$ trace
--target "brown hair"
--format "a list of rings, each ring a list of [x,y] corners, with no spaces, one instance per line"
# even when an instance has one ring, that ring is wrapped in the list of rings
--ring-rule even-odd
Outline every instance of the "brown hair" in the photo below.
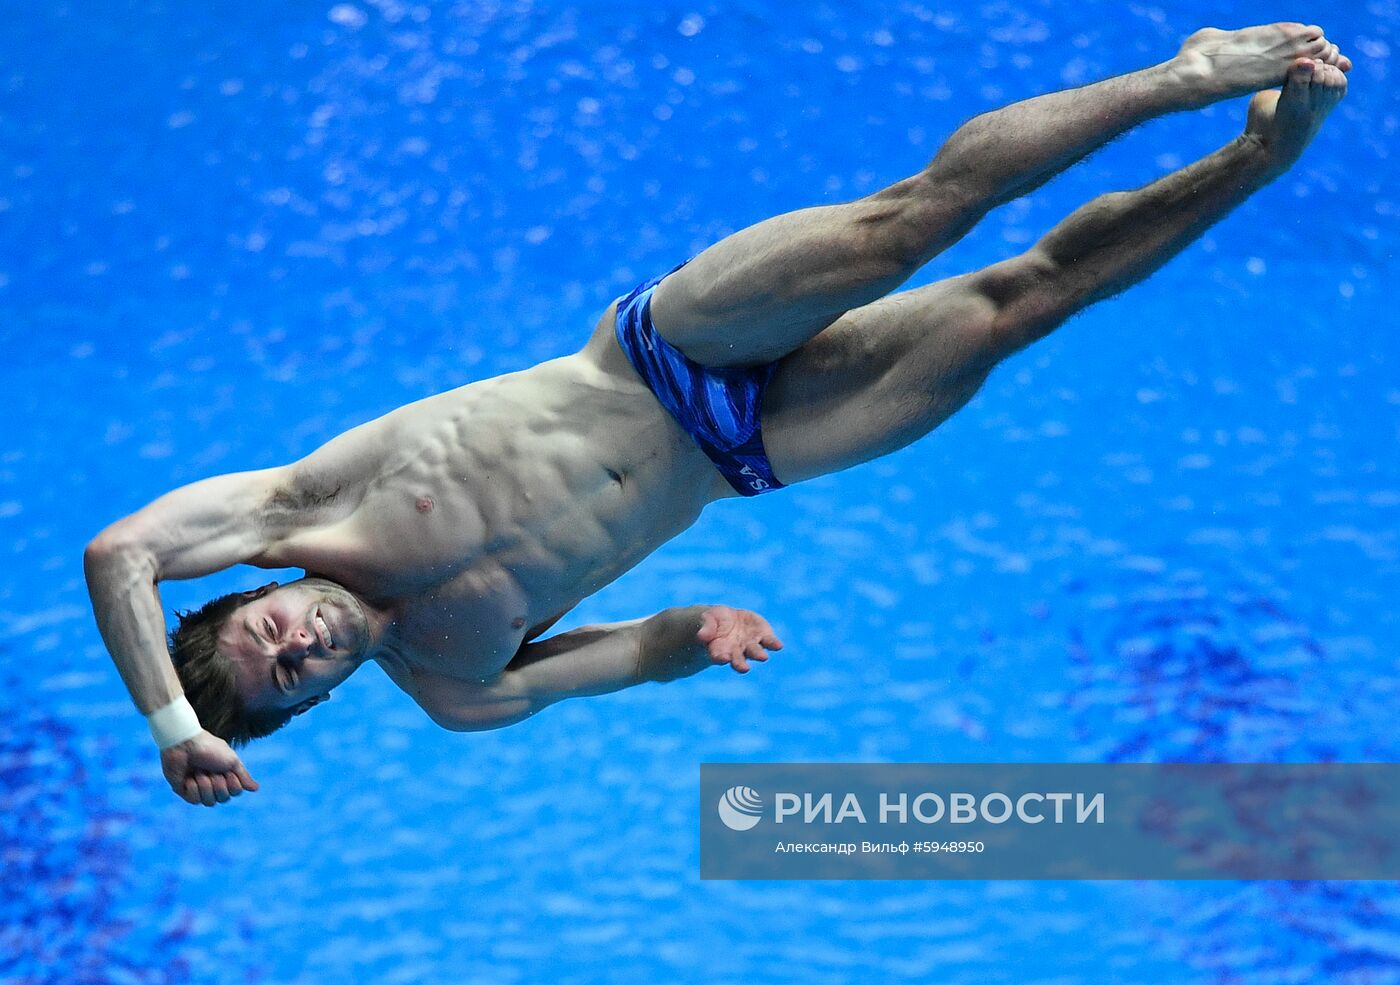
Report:
[[[249,710],[238,691],[233,666],[229,658],[218,651],[217,637],[227,619],[242,605],[259,597],[273,586],[249,592],[236,592],[213,599],[198,609],[177,614],[179,624],[169,633],[169,651],[183,689],[205,730],[225,740],[233,747],[242,747],[252,739],[266,737],[284,726],[294,715],[294,709],[262,711]]]

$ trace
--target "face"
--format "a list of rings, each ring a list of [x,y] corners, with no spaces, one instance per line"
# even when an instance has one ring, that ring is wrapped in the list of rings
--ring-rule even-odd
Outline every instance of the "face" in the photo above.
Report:
[[[284,709],[302,711],[329,697],[329,691],[349,677],[365,658],[370,634],[365,612],[353,595],[331,581],[307,578],[285,586],[269,586],[233,612],[218,635],[219,651],[232,660],[240,693],[250,710]]]

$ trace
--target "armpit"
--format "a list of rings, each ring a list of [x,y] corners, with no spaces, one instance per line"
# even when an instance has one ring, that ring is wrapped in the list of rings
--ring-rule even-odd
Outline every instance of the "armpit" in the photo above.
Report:
[[[298,482],[295,486],[287,485],[280,486],[273,490],[268,505],[270,510],[292,513],[303,513],[334,504],[341,494],[343,488],[339,485],[335,485]]]

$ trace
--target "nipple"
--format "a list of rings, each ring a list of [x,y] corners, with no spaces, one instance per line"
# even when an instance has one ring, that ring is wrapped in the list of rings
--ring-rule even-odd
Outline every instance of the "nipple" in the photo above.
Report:
[[[513,618],[511,624],[514,629],[520,629],[524,627],[525,623],[525,618],[521,616]]]

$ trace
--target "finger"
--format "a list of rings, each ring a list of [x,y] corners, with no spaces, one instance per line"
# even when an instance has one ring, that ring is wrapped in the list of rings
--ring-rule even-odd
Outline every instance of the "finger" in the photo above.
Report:
[[[757,641],[753,641],[746,644],[744,648],[744,655],[748,660],[753,661],[766,662],[768,658],[768,654]]]
[[[213,774],[210,778],[211,785],[213,789],[214,796],[217,803],[226,803],[230,797],[228,786],[224,775],[220,774]]]
[[[781,650],[784,646],[776,636],[770,632],[761,637],[759,641],[762,645],[769,650]]]
[[[731,665],[735,671],[742,674],[749,672],[750,668],[744,653],[736,650],[733,653]]]
[[[196,776],[196,782],[198,787],[200,803],[206,806],[214,806],[215,802],[215,796],[213,786],[209,776],[206,774],[200,774]]]
[[[222,774],[230,796],[235,797],[243,794],[243,789],[240,781],[236,773],[232,772]]]
[[[259,784],[254,780],[240,761],[235,768],[235,772],[243,789],[250,792],[256,792],[259,788]]]
[[[187,802],[196,805],[200,803],[199,793],[197,783],[193,777],[189,777],[184,780],[181,788],[174,791]]]

